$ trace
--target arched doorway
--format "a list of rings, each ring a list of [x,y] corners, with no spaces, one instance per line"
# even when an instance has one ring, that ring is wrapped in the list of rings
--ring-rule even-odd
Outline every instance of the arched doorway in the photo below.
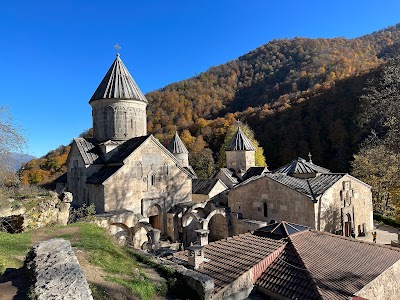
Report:
[[[162,230],[163,225],[162,218],[162,214],[160,206],[156,204],[153,204],[148,208],[146,212],[146,216],[149,218],[149,222],[153,228],[157,229]]]
[[[350,214],[348,213],[347,212],[345,219],[346,219],[344,223],[344,235],[347,237],[351,236],[352,230],[352,219]]]

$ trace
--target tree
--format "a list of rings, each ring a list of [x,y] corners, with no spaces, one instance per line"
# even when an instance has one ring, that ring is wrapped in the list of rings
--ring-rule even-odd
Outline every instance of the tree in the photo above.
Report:
[[[266,166],[266,164],[265,157],[263,152],[263,148],[259,146],[259,142],[255,139],[254,135],[254,131],[246,124],[242,124],[240,127],[243,132],[249,139],[255,147],[256,148],[255,155],[255,165],[258,166]],[[218,166],[221,168],[225,166],[226,166],[226,154],[225,150],[228,145],[232,139],[237,130],[237,126],[231,126],[231,128],[227,133],[225,136],[224,143],[221,145],[219,153],[218,162]]]
[[[375,211],[383,212],[387,214],[391,209],[398,210],[400,202],[399,192],[400,190],[400,154],[393,151],[388,146],[384,140],[378,138],[376,134],[373,132],[360,147],[360,151],[354,156],[354,160],[352,163],[352,174],[361,180],[372,186],[373,202],[373,206]]]
[[[13,122],[13,119],[9,113],[9,109],[4,106],[0,106],[0,166],[0,184],[4,184],[7,176],[13,171],[12,168],[13,161],[12,159],[11,152],[22,153],[24,148],[26,147],[26,142],[23,131],[20,127],[16,126]]]
[[[373,195],[374,209],[389,215],[394,211],[396,212],[396,218],[400,219],[400,138],[399,134],[400,130],[400,56],[396,55],[385,64],[377,74],[377,75],[367,82],[360,97],[360,101],[361,113],[358,121],[361,127],[372,128],[371,134],[363,143],[352,164],[353,168],[353,174],[368,183],[372,186]]]

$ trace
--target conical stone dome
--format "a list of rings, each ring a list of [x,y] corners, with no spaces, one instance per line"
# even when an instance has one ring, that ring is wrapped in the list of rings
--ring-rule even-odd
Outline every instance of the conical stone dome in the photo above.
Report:
[[[91,98],[89,103],[95,100],[102,99],[125,99],[142,101],[148,104],[147,100],[132,77],[122,61],[118,53],[117,56],[110,68],[103,79]]]
[[[99,142],[103,142],[108,140],[119,141],[125,141],[132,138],[147,135],[147,128],[146,107],[148,102],[120,58],[118,53],[116,58],[88,103],[92,106],[93,132],[95,140]]]

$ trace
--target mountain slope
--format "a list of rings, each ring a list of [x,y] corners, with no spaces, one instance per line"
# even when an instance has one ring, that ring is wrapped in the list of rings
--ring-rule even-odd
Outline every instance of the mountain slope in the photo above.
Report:
[[[364,134],[356,125],[358,110],[358,99],[364,83],[385,62],[385,58],[398,52],[400,41],[400,24],[356,39],[335,38],[331,39],[315,39],[301,38],[274,40],[234,60],[212,68],[192,78],[171,84],[159,90],[149,93],[145,96],[149,101],[148,112],[148,131],[167,144],[177,127],[184,135],[183,141],[189,145],[190,150],[200,152],[207,146],[211,149],[217,162],[219,149],[226,133],[235,123],[235,119],[240,118],[254,129],[256,138],[264,149],[267,162],[271,170],[298,156],[306,156],[310,151],[314,162],[337,172],[346,172]],[[48,157],[45,162],[30,163],[30,175],[23,178],[29,182],[33,181],[40,183],[39,176],[51,180],[47,170],[36,176],[39,170],[53,169],[58,175],[64,166],[59,163],[65,160],[67,152],[62,150],[63,160],[54,161],[55,157]]]

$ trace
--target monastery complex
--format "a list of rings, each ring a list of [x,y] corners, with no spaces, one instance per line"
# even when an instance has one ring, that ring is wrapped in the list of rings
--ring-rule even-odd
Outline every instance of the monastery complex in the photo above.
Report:
[[[336,173],[314,164],[311,159],[298,158],[275,170],[255,165],[255,147],[239,126],[226,150],[226,167],[219,169],[213,178],[198,178],[189,163],[188,151],[177,132],[166,148],[152,135],[147,134],[146,117],[147,100],[118,55],[89,101],[92,108],[93,138],[75,138],[67,162],[67,173],[57,180],[57,191],[71,191],[75,207],[94,203],[98,219],[114,234],[138,248],[155,253],[170,245],[169,261],[196,271],[205,276],[203,292],[199,294],[199,299],[244,299],[251,293],[260,293],[269,299],[368,299],[373,295],[384,295],[383,299],[390,299],[400,286],[400,252],[393,248],[357,241],[356,237],[368,235],[373,229],[372,196],[370,186],[348,174]],[[328,264],[332,270],[330,276],[324,269]],[[389,258],[383,263],[374,263],[373,260],[381,262],[384,257]],[[342,276],[339,282],[333,276]],[[380,287],[385,287],[385,292],[381,292]]]

